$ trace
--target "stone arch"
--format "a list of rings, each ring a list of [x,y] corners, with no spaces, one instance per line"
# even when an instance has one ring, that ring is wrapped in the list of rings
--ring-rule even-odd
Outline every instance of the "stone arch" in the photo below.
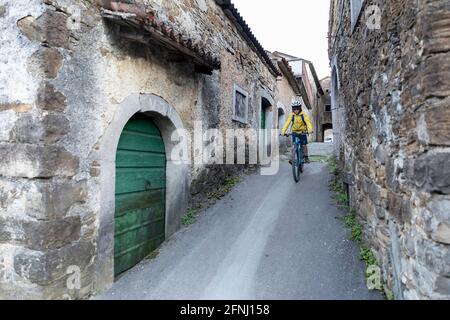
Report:
[[[326,124],[322,124],[321,133],[321,142],[325,142],[326,135],[329,130],[333,131],[333,125],[330,123],[324,123]]]
[[[115,171],[116,151],[123,129],[132,116],[138,113],[143,113],[151,117],[161,133],[165,146],[167,158],[166,179],[166,238],[168,238],[180,228],[181,218],[187,208],[189,186],[188,182],[189,170],[188,164],[171,159],[172,150],[178,145],[179,138],[176,133],[184,128],[182,121],[176,110],[160,97],[150,94],[135,94],[126,98],[119,106],[101,140],[99,149],[101,174],[100,175],[100,202],[99,225],[97,244],[97,277],[96,286],[99,291],[112,284],[114,280],[114,231],[115,199]],[[182,150],[187,150],[188,146],[184,145]],[[187,144],[186,138],[181,143]],[[174,134],[175,141],[171,141]]]
[[[274,127],[273,116],[273,109],[275,105],[274,99],[271,96],[267,91],[261,89],[260,96],[259,110],[261,122],[263,118],[264,118],[266,123],[265,128],[266,129],[271,129]],[[260,129],[261,127],[261,123],[260,124]],[[270,124],[270,126],[268,125],[266,124]]]

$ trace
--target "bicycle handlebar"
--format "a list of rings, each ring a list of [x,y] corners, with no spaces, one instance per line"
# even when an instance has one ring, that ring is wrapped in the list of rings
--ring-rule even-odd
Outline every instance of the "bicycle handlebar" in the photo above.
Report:
[[[294,134],[290,133],[287,133],[283,136],[292,136]],[[308,134],[313,134],[314,132],[315,131],[308,133],[301,133],[303,134],[310,135]],[[282,136],[284,135],[280,134],[280,136]]]

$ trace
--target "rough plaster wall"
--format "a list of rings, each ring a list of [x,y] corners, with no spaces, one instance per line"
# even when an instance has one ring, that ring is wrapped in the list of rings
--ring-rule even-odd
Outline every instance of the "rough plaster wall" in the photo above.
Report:
[[[27,72],[26,68],[28,59],[38,47],[37,45],[30,45],[25,38],[21,36],[16,26],[16,21],[25,15],[39,16],[43,10],[43,5],[38,1],[17,2],[6,0],[0,4],[0,51],[0,143],[4,145],[9,142],[12,131],[21,113],[32,111],[37,88],[37,83]],[[14,232],[13,227],[4,223],[9,217],[18,216],[27,219],[26,213],[29,208],[39,204],[40,195],[32,185],[27,185],[25,181],[19,181],[19,188],[13,179],[0,175],[0,228],[1,238]],[[0,298],[6,297],[15,291],[10,284],[16,281],[20,281],[14,271],[14,255],[18,247],[13,244],[7,244],[0,240]],[[34,164],[24,159],[21,171],[25,171]]]
[[[282,77],[278,82],[278,97],[280,102],[285,106],[286,110],[285,111],[287,117],[292,111],[292,100],[296,98],[296,94],[295,94],[286,77]]]
[[[446,22],[450,9],[448,1],[367,1],[367,4],[378,4],[382,10],[382,31],[368,31],[362,21],[350,37],[349,7],[344,5],[344,11],[334,13],[333,21],[337,21],[343,13],[343,25],[335,43],[330,39],[330,58],[336,57],[339,74],[341,104],[344,108],[342,113],[346,123],[340,155],[348,183],[352,184],[350,191],[352,204],[358,208],[360,216],[365,225],[366,239],[372,246],[381,265],[388,287],[394,291],[397,299],[448,299],[450,295],[450,272],[449,193],[450,169],[448,119],[449,74],[446,67],[450,61]],[[331,22],[331,34],[336,35],[338,24]]]

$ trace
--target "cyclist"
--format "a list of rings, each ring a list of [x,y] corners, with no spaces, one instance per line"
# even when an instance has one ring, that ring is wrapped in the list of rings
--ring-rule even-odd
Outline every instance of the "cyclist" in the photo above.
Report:
[[[282,130],[282,135],[287,136],[287,132],[292,123],[292,133],[293,137],[299,139],[304,151],[306,163],[310,163],[309,159],[308,148],[308,139],[307,134],[312,133],[313,129],[309,118],[306,113],[302,111],[302,105],[300,101],[294,101],[292,104],[292,108],[293,112],[291,116],[287,120]]]

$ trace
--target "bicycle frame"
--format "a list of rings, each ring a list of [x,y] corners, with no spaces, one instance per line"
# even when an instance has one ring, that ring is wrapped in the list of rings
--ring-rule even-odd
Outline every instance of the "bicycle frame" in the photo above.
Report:
[[[297,153],[298,157],[298,161],[297,166],[299,166],[299,167],[304,164],[305,164],[305,160],[304,156],[303,145],[300,143],[300,139],[296,136],[292,135],[292,137],[293,147],[296,148]]]
[[[291,137],[292,135],[292,141],[293,145],[292,150],[292,161],[294,180],[297,184],[299,182],[300,178],[300,174],[303,173],[303,167],[306,162],[305,160],[303,146],[300,142],[300,138],[296,135],[290,134]]]

